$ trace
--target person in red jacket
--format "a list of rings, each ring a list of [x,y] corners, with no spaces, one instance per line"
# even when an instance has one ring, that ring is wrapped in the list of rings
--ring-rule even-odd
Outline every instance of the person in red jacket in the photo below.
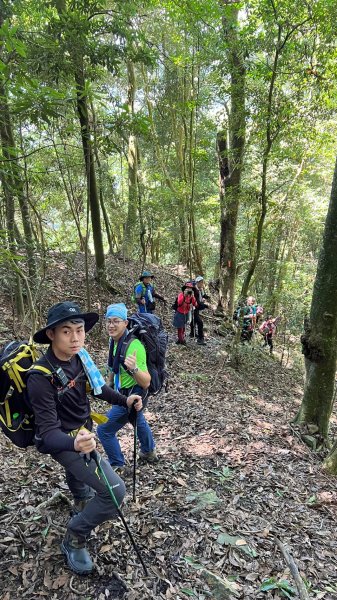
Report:
[[[185,334],[185,330],[188,319],[188,314],[193,305],[196,308],[198,305],[196,300],[194,296],[193,287],[193,283],[187,283],[184,287],[184,291],[180,292],[177,298],[177,309],[176,309],[173,321],[173,326],[177,328],[178,339],[176,343],[182,345],[186,345]]]

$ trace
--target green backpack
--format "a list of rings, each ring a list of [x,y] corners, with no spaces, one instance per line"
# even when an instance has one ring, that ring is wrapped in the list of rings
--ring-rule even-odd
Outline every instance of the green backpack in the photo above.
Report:
[[[132,302],[137,304],[136,291],[136,289],[141,283],[142,287],[142,295],[145,296],[146,291],[146,287],[144,283],[142,281],[138,281],[134,286],[132,295],[131,296],[131,300]]]

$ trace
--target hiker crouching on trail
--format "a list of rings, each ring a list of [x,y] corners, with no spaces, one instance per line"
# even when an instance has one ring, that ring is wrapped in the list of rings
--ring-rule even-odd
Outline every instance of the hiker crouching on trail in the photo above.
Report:
[[[143,313],[148,313],[152,314],[155,308],[154,298],[158,299],[166,304],[165,298],[156,292],[154,286],[153,282],[154,276],[150,271],[143,271],[140,277],[138,282],[134,285],[134,297],[136,302],[138,306],[138,312]]]
[[[115,516],[117,512],[106,485],[96,473],[96,464],[89,454],[96,449],[95,435],[91,432],[92,426],[89,401],[86,392],[86,383],[90,382],[94,395],[127,410],[134,406],[137,411],[143,406],[140,395],[125,396],[112,390],[105,382],[99,371],[84,348],[85,333],[91,329],[100,317],[97,313],[83,313],[77,304],[69,301],[55,304],[48,312],[47,325],[33,336],[35,343],[50,344],[46,354],[34,364],[34,369],[38,365],[52,372],[52,377],[47,377],[43,372],[32,370],[27,379],[27,389],[29,398],[35,417],[36,430],[35,443],[40,452],[48,454],[64,467],[68,486],[74,498],[75,515],[68,522],[66,535],[60,548],[65,555],[69,566],[76,574],[87,574],[93,570],[93,563],[86,548],[86,539],[90,534],[92,529]],[[97,455],[101,462],[101,466],[114,492],[118,505],[120,505],[125,495],[125,487],[123,482],[106,461]]]
[[[196,300],[194,296],[193,285],[192,283],[187,283],[183,286],[183,290],[180,294],[179,292],[176,302],[177,307],[174,316],[173,321],[173,325],[177,330],[178,339],[176,342],[177,344],[186,345],[185,335],[185,331],[186,325],[188,321],[189,313],[193,306],[195,309],[198,305]]]
[[[206,345],[204,338],[204,334],[203,327],[204,329],[203,321],[199,312],[209,307],[204,301],[210,299],[204,292],[204,278],[201,276],[197,276],[195,280],[195,284],[193,288],[195,298],[197,302],[197,307],[194,308],[192,315],[190,326],[190,337],[194,338],[196,327],[198,335],[197,338],[197,343],[201,345]]]
[[[120,357],[122,346],[128,332],[127,307],[122,303],[109,305],[106,312],[105,319],[107,331],[111,339],[109,351],[108,365],[110,372],[110,384],[121,393],[126,396],[136,393],[143,397],[143,403],[145,408],[147,392],[152,378],[148,370],[145,346],[137,339],[132,339],[126,350],[124,363],[121,363]],[[155,463],[158,459],[155,449],[155,444],[151,430],[142,410],[136,413],[133,409],[129,411],[125,406],[120,405],[112,407],[107,416],[109,420],[105,423],[97,427],[97,434],[107,454],[111,466],[127,473],[125,466],[125,460],[116,433],[129,422],[133,425],[137,424],[137,431],[140,447],[139,459],[144,462]]]

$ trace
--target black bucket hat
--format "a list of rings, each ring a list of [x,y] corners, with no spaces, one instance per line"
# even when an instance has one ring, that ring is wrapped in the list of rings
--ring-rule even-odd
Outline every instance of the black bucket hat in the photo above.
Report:
[[[80,319],[84,321],[85,325],[85,330],[86,332],[90,331],[95,324],[99,319],[99,314],[94,312],[83,313],[77,303],[69,301],[64,302],[61,302],[54,305],[49,309],[48,313],[46,326],[35,333],[33,339],[35,342],[43,344],[49,344],[51,341],[46,334],[47,329],[50,329],[65,321],[71,321]]]
[[[145,278],[150,277],[153,279],[156,277],[150,272],[152,271],[148,271],[146,270],[144,271],[143,271],[140,277],[140,281],[141,281]]]

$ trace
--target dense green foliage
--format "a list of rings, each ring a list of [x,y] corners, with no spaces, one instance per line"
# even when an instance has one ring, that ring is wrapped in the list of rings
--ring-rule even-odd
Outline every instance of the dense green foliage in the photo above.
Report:
[[[228,49],[232,38],[223,26],[231,9],[230,2],[214,0],[178,2],[166,0],[121,1],[71,0],[1,0],[0,43],[0,97],[8,112],[2,116],[1,154],[0,229],[7,232],[6,244],[9,253],[29,256],[31,246],[42,258],[52,251],[97,250],[97,240],[93,243],[95,220],[88,181],[88,163],[82,147],[83,126],[79,106],[86,106],[89,130],[85,134],[91,149],[100,206],[104,250],[125,253],[159,263],[186,263],[192,272],[201,271],[216,278],[219,260],[219,172],[216,144],[216,131],[231,129]],[[240,3],[238,32],[246,69],[246,137],[237,238],[238,294],[255,251],[262,203],[265,207],[260,255],[249,288],[269,310],[286,314],[290,328],[299,330],[309,302],[331,182],[335,149],[335,105],[336,3],[318,0],[309,8],[305,1],[255,0]],[[7,253],[1,253],[0,261],[10,266]],[[133,233],[126,246],[126,230]],[[13,139],[5,137],[10,127]],[[132,163],[130,157],[131,144],[134,149]],[[31,226],[32,240],[29,236],[28,218]],[[32,256],[30,274],[34,273]]]

